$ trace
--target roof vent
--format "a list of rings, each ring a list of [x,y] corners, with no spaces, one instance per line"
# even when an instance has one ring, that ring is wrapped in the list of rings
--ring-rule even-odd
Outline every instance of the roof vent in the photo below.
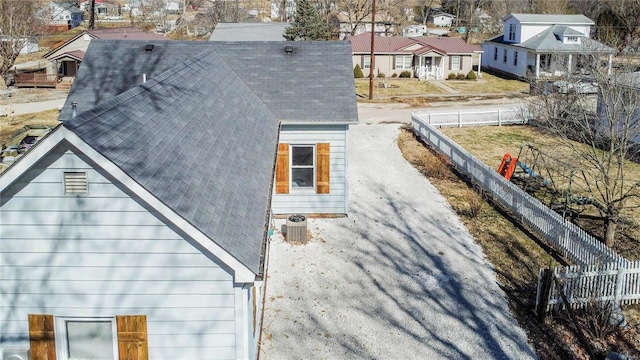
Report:
[[[294,49],[294,47],[290,45],[286,45],[284,49],[286,53],[293,53]]]
[[[154,49],[154,45],[152,44],[147,44],[146,46],[145,44],[144,50],[147,51],[152,51]]]
[[[64,182],[65,194],[88,194],[87,176],[87,172],[64,172]]]
[[[75,102],[72,102],[72,118],[75,118],[77,114],[77,102],[73,101]]]

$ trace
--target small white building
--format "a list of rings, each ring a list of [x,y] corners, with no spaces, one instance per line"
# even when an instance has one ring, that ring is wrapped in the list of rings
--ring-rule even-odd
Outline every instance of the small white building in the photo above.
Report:
[[[443,12],[441,12],[434,14],[429,16],[429,17],[428,21],[433,23],[435,26],[444,27],[451,27],[453,20],[457,17],[454,15]]]

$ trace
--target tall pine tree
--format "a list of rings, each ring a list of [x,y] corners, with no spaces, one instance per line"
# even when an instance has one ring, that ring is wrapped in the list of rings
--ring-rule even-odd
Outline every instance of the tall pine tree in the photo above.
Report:
[[[329,28],[326,22],[319,14],[315,7],[307,0],[298,0],[296,3],[296,13],[293,22],[285,30],[284,36],[288,41],[294,41],[330,40],[330,33]]]

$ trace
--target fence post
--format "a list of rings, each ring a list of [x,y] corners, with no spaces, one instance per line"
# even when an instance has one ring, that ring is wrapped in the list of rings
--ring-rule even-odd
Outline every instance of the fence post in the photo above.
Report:
[[[498,109],[498,126],[501,126],[501,109]]]
[[[461,129],[463,127],[461,113],[461,111],[459,111],[458,114],[458,125]]]
[[[427,114],[427,123],[430,124],[431,124],[431,114],[429,111]]]
[[[625,278],[624,273],[625,267],[619,262],[617,262],[616,265],[618,267],[617,271],[616,286],[615,291],[614,300],[616,304],[620,305],[623,289],[624,284],[625,286]]]

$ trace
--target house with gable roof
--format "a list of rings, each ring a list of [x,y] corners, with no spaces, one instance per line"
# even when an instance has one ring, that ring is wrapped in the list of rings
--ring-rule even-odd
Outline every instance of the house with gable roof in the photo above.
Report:
[[[375,64],[374,75],[384,73],[387,77],[395,75],[399,76],[402,71],[410,71],[413,77],[421,79],[444,79],[450,74],[467,73],[473,70],[474,56],[480,61],[482,52],[482,48],[476,45],[469,45],[462,38],[448,37],[401,37],[397,36],[391,37],[384,37],[376,36],[374,42]],[[371,62],[371,33],[364,33],[350,38],[353,56],[353,66],[359,64],[363,71],[368,74]],[[478,67],[478,75],[480,75],[480,67]]]
[[[504,24],[504,33],[486,41],[482,45],[484,51],[482,63],[488,68],[513,75],[520,78],[531,77],[537,78],[563,75],[581,71],[583,62],[600,61],[600,56],[608,55],[609,59],[608,67],[611,68],[612,56],[615,50],[590,38],[591,28],[595,23],[584,15],[526,14],[510,14],[501,20]]]
[[[83,21],[83,11],[74,4],[66,2],[54,2],[52,1],[38,10],[36,15],[51,27],[58,28],[65,30],[74,28],[80,25]]]
[[[358,121],[348,42],[297,42],[286,46],[279,42],[206,42],[93,40],[89,46],[83,64],[59,118],[61,124],[0,175],[0,274],[0,348],[29,349],[32,359],[90,358],[97,354],[112,359],[253,359],[257,357],[271,215],[291,209],[299,212],[346,211],[346,181],[346,140],[348,125]],[[288,70],[305,67],[313,60],[315,70],[298,72]],[[332,208],[334,197],[340,198],[340,206]],[[118,64],[126,64],[128,71],[122,71]]]
[[[95,39],[126,40],[168,40],[164,35],[150,32],[146,32],[139,28],[135,27],[125,27],[121,28],[113,28],[86,30],[75,36],[67,40],[59,46],[53,49],[42,57],[54,63],[53,68],[57,69],[59,77],[75,77],[77,70],[82,62],[90,42]]]

